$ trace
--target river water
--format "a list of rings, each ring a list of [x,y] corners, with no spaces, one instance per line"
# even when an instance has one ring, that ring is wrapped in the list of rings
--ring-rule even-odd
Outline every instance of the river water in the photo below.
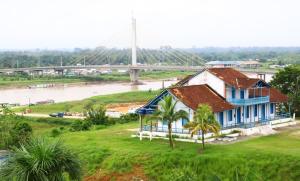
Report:
[[[100,95],[104,95],[118,93],[131,91],[146,90],[153,89],[151,90],[156,90],[161,89],[163,85],[162,81],[143,81],[143,85],[133,85],[129,83],[106,83],[90,84],[64,85],[46,88],[24,88],[0,89],[0,103],[8,103],[12,104],[17,103],[24,105],[31,103],[35,103],[39,101],[43,101],[51,99],[56,102],[60,102],[76,100],[80,100],[94,96]],[[178,81],[164,81],[164,86],[166,87],[172,85]]]

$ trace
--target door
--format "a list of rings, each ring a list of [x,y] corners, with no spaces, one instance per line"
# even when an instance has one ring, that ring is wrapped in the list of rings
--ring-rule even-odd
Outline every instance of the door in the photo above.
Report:
[[[239,106],[237,109],[237,122],[238,124],[241,123],[241,109]]]
[[[223,127],[224,119],[224,117],[223,112],[220,112],[219,115],[219,121],[221,125],[221,127]]]
[[[264,121],[265,121],[265,104],[262,104],[261,113],[261,120]]]

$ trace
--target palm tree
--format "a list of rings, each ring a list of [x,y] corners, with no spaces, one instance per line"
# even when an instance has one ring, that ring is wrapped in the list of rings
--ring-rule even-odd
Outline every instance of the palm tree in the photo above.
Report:
[[[66,172],[69,176],[70,180],[81,180],[81,170],[80,163],[76,155],[70,151],[63,145],[61,141],[49,142],[43,139],[34,139],[19,148],[14,148],[11,153],[11,155],[5,163],[1,166],[0,171],[0,178],[3,180],[31,181],[60,181],[65,180],[64,176]]]
[[[160,106],[152,116],[161,121],[167,121],[168,127],[168,132],[170,147],[174,149],[174,145],[172,137],[172,123],[180,119],[188,119],[188,114],[186,111],[182,110],[176,111],[175,109],[177,102],[177,101],[174,102],[172,97],[170,96],[166,96],[163,100],[159,102],[159,106]]]
[[[204,151],[204,135],[209,132],[214,132],[212,133],[218,134],[220,130],[220,126],[218,122],[216,120],[213,113],[212,109],[209,105],[205,104],[201,104],[203,105],[199,105],[197,109],[194,114],[194,120],[185,125],[185,128],[188,128],[191,132],[191,137],[198,132],[201,131],[202,139],[202,145]]]

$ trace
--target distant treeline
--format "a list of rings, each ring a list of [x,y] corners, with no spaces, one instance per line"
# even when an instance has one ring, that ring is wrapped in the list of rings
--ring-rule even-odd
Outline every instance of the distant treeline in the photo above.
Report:
[[[202,48],[180,49],[174,49],[170,47],[163,47],[159,49],[137,49],[137,57],[138,63],[147,64],[181,65],[203,65],[205,62],[218,60],[223,61],[233,61],[253,59],[258,59],[262,62],[272,61],[275,64],[300,64],[300,47],[276,47],[268,48],[270,47],[236,48]],[[88,65],[119,64],[126,64],[130,63],[131,57],[131,49],[122,49],[99,47],[94,49],[81,49],[77,48],[71,51],[63,50],[42,50],[20,51],[0,51],[0,68],[32,67],[41,66],[51,66],[84,64]]]

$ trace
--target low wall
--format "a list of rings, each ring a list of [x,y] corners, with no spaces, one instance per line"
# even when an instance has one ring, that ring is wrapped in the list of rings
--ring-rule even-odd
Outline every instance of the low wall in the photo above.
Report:
[[[294,125],[297,123],[291,118],[286,118],[282,119],[271,121],[266,125],[261,125],[256,127],[250,128],[234,128],[222,130],[221,129],[220,134],[224,134],[226,135],[230,134],[233,130],[237,130],[241,132],[240,135],[244,136],[255,135],[253,134],[267,135],[276,133],[276,131],[272,129],[275,128],[289,126]],[[175,138],[175,140],[180,141],[197,142],[201,142],[201,135],[194,135],[191,139],[191,135],[189,134],[173,133],[173,135],[175,135],[179,137],[180,138]],[[157,137],[158,138],[167,139],[166,137],[168,134],[168,132],[152,132],[152,136],[150,131],[143,131],[142,133],[142,137],[151,138],[149,137],[153,138]],[[204,135],[205,141],[206,142],[210,142],[215,140],[215,138],[213,138],[214,134],[212,133],[208,133]]]

